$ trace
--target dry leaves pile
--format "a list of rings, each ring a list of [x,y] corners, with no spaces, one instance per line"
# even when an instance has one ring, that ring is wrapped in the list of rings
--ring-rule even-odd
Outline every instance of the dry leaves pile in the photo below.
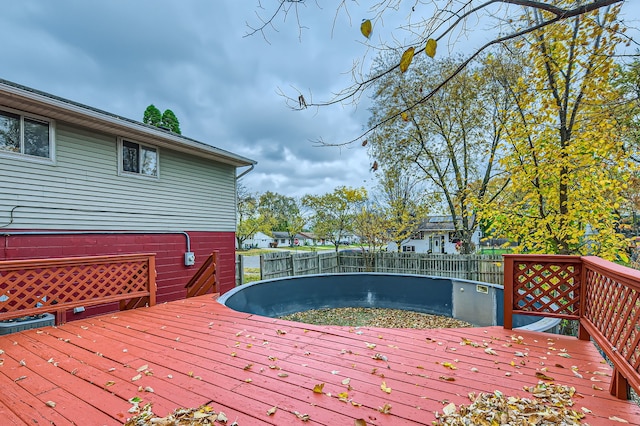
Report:
[[[436,413],[438,419],[432,423],[436,426],[498,425],[504,424],[517,425],[563,426],[580,425],[580,420],[585,416],[583,412],[572,409],[575,389],[567,386],[540,382],[536,386],[524,388],[532,394],[534,398],[523,398],[503,395],[499,390],[492,393],[483,393],[479,395],[470,394],[469,398],[473,402],[469,405],[460,405],[457,409],[453,403],[444,407],[443,414]]]
[[[195,426],[221,424],[227,424],[230,426],[237,426],[237,422],[229,423],[224,413],[220,412],[216,412],[208,404],[197,408],[179,408],[165,417],[159,417],[154,414],[150,404],[147,404],[139,410],[139,414],[127,421],[124,426],[188,426]]]
[[[472,327],[470,323],[452,318],[404,310],[381,308],[331,308],[303,311],[281,317],[282,319],[317,325],[330,325],[360,327],[403,328],[430,329],[435,328],[455,328]]]

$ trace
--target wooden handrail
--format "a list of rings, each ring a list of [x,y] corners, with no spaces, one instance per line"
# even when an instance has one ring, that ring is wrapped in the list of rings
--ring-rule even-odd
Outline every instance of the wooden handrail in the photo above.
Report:
[[[215,293],[219,292],[219,284],[217,272],[218,259],[219,255],[219,251],[213,251],[185,286],[187,290],[187,298],[202,295],[209,293]]]
[[[55,312],[58,325],[66,321],[66,312],[73,308],[99,305],[109,303],[120,302],[120,309],[156,304],[156,277],[155,254],[131,254],[127,255],[99,256],[0,261],[0,320],[4,320],[46,313]]]
[[[505,255],[504,306],[504,328],[512,328],[512,314],[540,315],[579,321],[579,338],[585,340],[592,339],[614,365],[614,374],[610,388],[611,393],[621,399],[628,399],[628,386],[633,387],[636,391],[640,391],[640,272],[593,256]]]

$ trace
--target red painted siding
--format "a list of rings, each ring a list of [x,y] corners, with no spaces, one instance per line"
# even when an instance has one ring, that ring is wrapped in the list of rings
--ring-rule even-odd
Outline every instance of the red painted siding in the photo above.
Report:
[[[184,254],[187,250],[186,236],[182,234],[82,234],[45,235],[11,235],[22,231],[12,230],[0,235],[2,246],[0,250],[0,260],[8,260],[61,257],[140,253],[156,253],[157,287],[157,302],[161,303],[184,298],[186,294],[185,285],[212,251],[218,250],[220,264],[218,268],[221,294],[235,287],[235,237],[233,232],[203,232],[199,231],[187,232],[190,238],[191,250],[196,256],[196,265],[188,267],[184,266]],[[115,306],[105,306],[89,309],[84,314],[68,315],[70,320],[115,310]]]

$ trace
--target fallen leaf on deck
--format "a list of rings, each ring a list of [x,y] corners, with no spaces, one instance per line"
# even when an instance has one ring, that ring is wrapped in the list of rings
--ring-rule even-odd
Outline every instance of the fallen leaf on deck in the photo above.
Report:
[[[293,414],[297,417],[304,422],[308,421],[310,420],[310,416],[307,414],[302,414],[297,411],[296,410]]]
[[[391,388],[387,386],[385,381],[383,381],[381,385],[381,389],[385,392],[389,394],[390,394],[392,390]]]
[[[276,332],[278,335],[285,335],[287,332],[283,330],[279,329],[277,329]]]
[[[615,416],[610,416],[609,419],[615,421],[623,423],[630,423],[626,420]]]
[[[535,375],[538,379],[552,381],[555,379],[549,376],[548,376],[541,372],[536,372]]]
[[[443,408],[443,413],[447,416],[449,416],[455,413],[456,411],[456,405],[453,403],[449,403],[448,405]]]
[[[115,381],[109,381],[107,382],[106,382],[104,386],[107,387],[109,387],[115,385]]]
[[[370,349],[374,349],[377,345],[375,343],[371,343],[365,342],[365,345]]]
[[[141,372],[146,370],[148,369],[148,365],[146,364],[142,366],[137,369],[137,372]]]
[[[325,384],[323,383],[319,383],[321,384],[316,384],[313,389],[313,392],[316,393],[321,393],[323,392],[323,388]]]
[[[534,394],[536,398],[523,398],[512,396],[506,396],[501,392],[497,390],[493,393],[469,394],[471,405],[460,405],[457,410],[449,404],[443,410],[443,414],[436,413],[436,420],[432,425],[437,426],[486,424],[487,425],[525,425],[554,424],[575,425],[582,424],[579,420],[584,418],[585,414],[572,410],[573,402],[571,398],[575,393],[575,389],[564,386],[541,383],[532,388],[524,387],[525,390]]]
[[[48,401],[44,404],[47,406],[53,408],[57,405],[56,404],[54,401]]]
[[[273,407],[268,410],[267,411],[267,415],[270,416],[271,416],[276,413],[278,408],[276,407],[278,406],[275,406]]]
[[[217,421],[222,423],[226,423],[228,420],[226,416],[223,412],[219,412],[221,413],[218,413],[217,420],[216,418]]]
[[[350,382],[350,378],[346,378],[340,382],[344,385],[348,385]]]
[[[489,347],[485,349],[484,352],[491,355],[497,355],[497,352],[491,348]]]
[[[367,426],[367,424],[365,420],[363,419],[356,419],[354,422],[354,426]]]
[[[142,378],[142,375],[140,374],[137,375],[131,378],[131,381],[136,381]]]
[[[455,378],[446,376],[440,376],[439,379],[446,381],[455,381]]]
[[[378,407],[378,411],[384,414],[386,414],[390,413],[392,407],[389,403],[385,403],[382,407]]]
[[[389,359],[386,356],[379,353],[377,353],[371,358],[378,360],[386,361]]]
[[[571,358],[571,357],[568,353],[562,352],[563,353],[559,353],[558,355],[565,358]]]
[[[457,368],[456,366],[449,362],[443,362],[440,364],[446,368],[453,370],[456,370]]]

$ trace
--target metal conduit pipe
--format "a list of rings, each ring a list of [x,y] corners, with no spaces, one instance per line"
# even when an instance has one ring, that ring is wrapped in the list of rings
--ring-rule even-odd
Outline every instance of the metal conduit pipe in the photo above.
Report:
[[[152,234],[156,235],[165,234],[181,234],[185,236],[186,242],[186,250],[189,254],[191,251],[191,243],[189,234],[184,231],[25,231],[7,232],[3,231],[0,235],[7,237],[14,236],[37,235],[128,235],[139,235]]]

